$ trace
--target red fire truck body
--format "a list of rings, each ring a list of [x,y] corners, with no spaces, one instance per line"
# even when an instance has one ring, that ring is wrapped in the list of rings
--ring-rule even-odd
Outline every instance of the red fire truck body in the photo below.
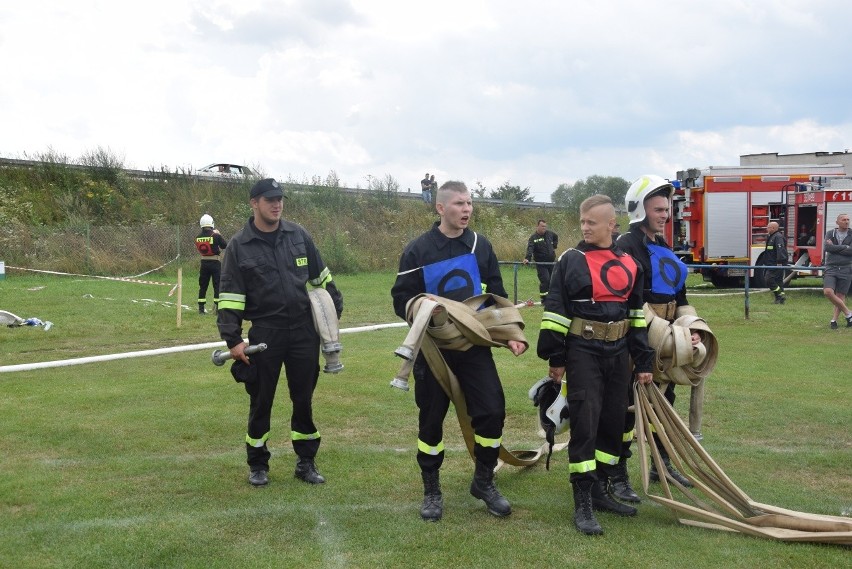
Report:
[[[686,263],[713,264],[713,268],[696,269],[717,286],[739,286],[743,284],[746,269],[726,266],[733,265],[760,265],[768,233],[767,227],[771,221],[778,222],[786,238],[791,264],[802,266],[820,266],[825,232],[834,227],[838,213],[852,213],[852,180],[847,178],[843,165],[758,166],[711,167],[678,172],[672,208],[672,223],[667,225],[667,240]],[[752,272],[754,286],[763,286],[762,271]],[[809,275],[818,271],[806,271]]]

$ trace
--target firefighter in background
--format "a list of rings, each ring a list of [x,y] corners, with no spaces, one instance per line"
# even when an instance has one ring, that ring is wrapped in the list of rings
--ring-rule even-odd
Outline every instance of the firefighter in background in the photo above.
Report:
[[[778,223],[773,221],[767,225],[768,235],[764,255],[764,265],[769,266],[784,266],[788,265],[788,256],[785,237],[781,231]],[[784,270],[767,270],[765,279],[775,297],[774,304],[785,304],[784,279]]]
[[[644,175],[632,183],[625,196],[625,204],[629,218],[629,231],[621,235],[617,242],[618,247],[631,255],[643,269],[644,278],[641,284],[644,300],[657,316],[671,323],[684,313],[695,314],[694,310],[687,301],[685,283],[689,268],[672,252],[662,236],[666,224],[670,218],[671,198],[675,190],[670,182],[657,175]],[[617,468],[617,473],[609,479],[611,493],[616,497],[627,502],[637,503],[642,501],[630,485],[626,462],[632,454],[630,448],[634,436],[635,414],[629,411],[626,416],[621,456]],[[657,445],[669,474],[685,487],[693,486],[672,464],[665,448],[659,441]],[[675,384],[670,382],[665,387],[664,396],[673,406],[675,399]],[[650,474],[651,481],[659,481],[659,474],[652,460]],[[692,344],[697,344],[701,339],[697,332],[692,332]],[[629,389],[628,396],[629,404],[633,406],[633,390]]]
[[[195,245],[201,257],[199,280],[198,308],[199,314],[205,314],[206,296],[209,284],[212,282],[214,294],[214,310],[218,310],[221,267],[220,257],[221,251],[227,247],[227,242],[215,227],[213,217],[205,213],[200,219],[199,223],[201,230],[200,234],[195,238]]]
[[[558,245],[558,235],[552,231],[548,230],[547,223],[544,219],[538,219],[537,226],[535,231],[529,238],[525,257],[523,262],[525,265],[532,261],[537,263],[536,268],[539,281],[540,300],[543,300],[549,289],[551,276],[553,268],[552,264],[555,260],[555,252]]]
[[[441,186],[436,195],[436,208],[440,219],[431,229],[408,244],[401,255],[397,277],[391,291],[395,313],[405,320],[408,301],[422,293],[460,301],[486,292],[507,298],[496,256],[489,241],[468,228],[473,209],[470,193],[463,182],[449,181]],[[494,484],[494,471],[498,458],[505,418],[505,396],[490,347],[474,345],[465,351],[441,349],[441,353],[448,366],[457,377],[464,394],[474,434],[475,473],[470,488],[471,495],[484,501],[491,515],[502,517],[511,514],[511,505]],[[419,409],[417,455],[424,487],[424,498],[420,516],[427,521],[436,521],[442,518],[443,502],[439,479],[439,470],[444,460],[443,423],[449,407],[450,401],[420,352],[414,363],[415,401]],[[526,350],[526,344],[510,339],[508,346],[516,357]]]
[[[642,291],[643,271],[633,258],[612,242],[612,234],[615,224],[615,209],[609,196],[595,195],[585,200],[580,207],[583,241],[561,255],[555,266],[550,289],[544,300],[544,309],[537,349],[538,355],[549,362],[548,376],[556,383],[566,376],[569,407],[570,437],[568,445],[569,470],[575,504],[574,525],[582,533],[590,536],[604,533],[592,510],[602,510],[625,516],[635,516],[637,509],[612,498],[608,480],[617,475],[631,378],[630,358],[634,362],[637,382],[651,383],[654,352],[648,345],[648,334],[644,317]]]

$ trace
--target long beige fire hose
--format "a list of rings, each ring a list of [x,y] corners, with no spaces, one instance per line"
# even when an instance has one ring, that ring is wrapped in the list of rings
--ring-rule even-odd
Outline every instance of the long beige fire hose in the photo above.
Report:
[[[508,300],[498,296],[487,294],[472,297],[461,303],[443,298],[430,297],[422,294],[411,299],[406,306],[407,320],[411,326],[404,343],[394,352],[405,360],[391,385],[407,390],[407,381],[418,353],[422,351],[426,361],[439,384],[453,403],[465,442],[472,458],[474,450],[474,435],[467,409],[465,398],[458,380],[440,353],[440,349],[465,351],[474,345],[506,348],[510,339],[528,344],[523,333],[524,322],[517,308]],[[498,467],[505,463],[516,466],[532,466],[547,453],[548,444],[544,444],[539,449],[518,451],[510,451],[500,445]]]
[[[679,521],[684,524],[706,528],[739,532],[750,535],[787,541],[797,541],[852,545],[852,520],[843,517],[799,512],[752,501],[722,470],[707,452],[702,448],[655,384],[641,385],[637,383],[634,387],[637,436],[643,489],[649,498],[681,515]],[[695,488],[686,488],[669,476],[654,439],[658,439],[663,444],[674,466],[691,481]],[[649,448],[658,472],[666,475],[660,479],[663,496],[649,493],[649,477],[648,456]],[[686,498],[679,500],[674,498],[671,484]]]

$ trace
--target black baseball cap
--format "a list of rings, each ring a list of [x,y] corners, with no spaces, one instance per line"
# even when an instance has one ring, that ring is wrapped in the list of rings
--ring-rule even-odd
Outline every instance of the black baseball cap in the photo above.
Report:
[[[252,199],[262,197],[272,198],[279,197],[285,197],[283,190],[277,181],[273,177],[260,180],[253,185],[250,191],[250,198]]]

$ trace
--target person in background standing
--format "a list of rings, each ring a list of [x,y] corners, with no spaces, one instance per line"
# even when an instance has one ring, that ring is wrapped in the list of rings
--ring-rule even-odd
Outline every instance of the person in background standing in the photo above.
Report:
[[[764,265],[769,266],[786,266],[788,263],[788,257],[786,245],[786,238],[780,230],[779,223],[772,221],[767,225],[768,235],[764,253]],[[775,297],[774,304],[784,304],[786,299],[784,288],[784,270],[767,270],[765,279]]]
[[[549,289],[551,276],[553,268],[553,263],[556,258],[555,252],[558,245],[558,235],[552,231],[548,230],[547,222],[543,219],[538,219],[537,226],[535,231],[529,238],[526,253],[523,263],[528,264],[532,261],[536,261],[536,266],[539,283],[539,287],[540,301],[543,301]]]
[[[833,304],[833,315],[830,325],[831,330],[838,328],[837,319],[841,312],[845,315],[846,327],[852,327],[852,313],[844,302],[852,281],[852,234],[849,230],[850,218],[849,214],[841,213],[836,218],[837,227],[826,234],[824,263],[825,267],[823,295]]]
[[[218,311],[221,269],[220,252],[227,247],[227,242],[215,227],[213,217],[205,213],[200,219],[199,223],[201,230],[200,234],[195,238],[195,246],[201,256],[199,279],[198,308],[199,314],[205,314],[206,297],[208,286],[212,282],[214,294],[213,300],[214,304],[214,312]]]
[[[431,204],[432,198],[432,182],[430,181],[430,177],[428,171],[424,176],[424,177],[421,181],[421,193],[422,199],[424,203]]]

